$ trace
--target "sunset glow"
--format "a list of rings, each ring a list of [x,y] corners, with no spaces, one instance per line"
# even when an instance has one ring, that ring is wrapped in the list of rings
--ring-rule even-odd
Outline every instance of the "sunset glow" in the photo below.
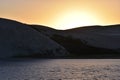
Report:
[[[63,29],[64,26],[64,29],[68,29],[71,28],[84,26],[95,25],[100,24],[102,22],[99,17],[96,16],[96,15],[89,12],[86,12],[82,11],[84,12],[80,11],[76,12],[78,11],[70,11],[68,12],[67,12],[63,14],[61,14],[61,16],[56,19],[59,19],[55,21],[57,22],[55,22],[57,27],[60,29]]]
[[[58,29],[65,29],[77,27],[89,25],[104,25],[119,24],[120,22],[120,18],[119,13],[120,15],[120,8],[119,10],[120,4],[119,6],[120,0],[0,0],[0,17],[5,18],[16,20],[24,23],[33,24],[43,25]]]

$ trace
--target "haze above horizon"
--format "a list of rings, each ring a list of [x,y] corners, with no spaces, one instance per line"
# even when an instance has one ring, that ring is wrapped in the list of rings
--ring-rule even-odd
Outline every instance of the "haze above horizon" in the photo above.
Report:
[[[104,25],[119,24],[120,22],[120,15],[119,17],[120,11],[120,4],[119,6],[120,0],[0,0],[0,17],[5,18],[11,19],[26,23],[33,24],[45,25],[56,29],[66,29],[78,27],[82,26],[97,25]]]

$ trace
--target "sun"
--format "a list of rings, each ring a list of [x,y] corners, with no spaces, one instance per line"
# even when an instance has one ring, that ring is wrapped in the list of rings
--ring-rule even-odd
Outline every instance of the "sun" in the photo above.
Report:
[[[56,20],[56,24],[57,28],[62,29],[68,29],[77,27],[86,26],[92,25],[96,25],[100,24],[100,20],[99,19],[96,15],[89,12],[82,12],[70,11],[72,12],[67,12],[63,14]]]

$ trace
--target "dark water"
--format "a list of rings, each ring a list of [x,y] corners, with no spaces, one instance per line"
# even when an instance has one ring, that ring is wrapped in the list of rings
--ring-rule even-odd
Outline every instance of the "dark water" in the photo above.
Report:
[[[120,80],[120,59],[25,59],[23,60],[19,59],[13,60],[0,60],[0,80]]]

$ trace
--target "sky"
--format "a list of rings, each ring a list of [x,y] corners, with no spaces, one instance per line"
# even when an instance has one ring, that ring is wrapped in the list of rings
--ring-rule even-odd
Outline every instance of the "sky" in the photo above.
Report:
[[[107,25],[116,24],[120,24],[120,0],[0,0],[0,17],[5,18],[16,20],[24,23],[33,24],[44,25],[57,29],[66,29],[83,26],[94,25]]]

